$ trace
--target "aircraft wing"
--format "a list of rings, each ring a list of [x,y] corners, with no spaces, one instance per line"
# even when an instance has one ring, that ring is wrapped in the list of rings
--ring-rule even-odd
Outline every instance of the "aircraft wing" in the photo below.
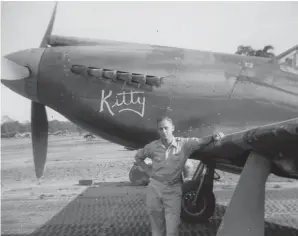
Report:
[[[224,136],[221,140],[212,142],[207,146],[193,153],[192,159],[198,159],[204,161],[212,160],[215,161],[215,168],[228,172],[240,174],[248,156],[250,151],[254,151],[264,156],[273,160],[273,165],[272,172],[277,175],[282,177],[298,179],[298,118],[264,126],[257,127]]]

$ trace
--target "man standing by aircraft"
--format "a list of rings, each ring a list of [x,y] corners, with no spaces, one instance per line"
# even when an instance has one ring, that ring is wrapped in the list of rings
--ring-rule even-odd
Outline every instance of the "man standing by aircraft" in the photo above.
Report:
[[[209,140],[196,138],[186,138],[174,137],[173,132],[175,128],[172,120],[168,117],[163,117],[157,120],[158,131],[160,138],[146,145],[136,153],[135,158],[136,164],[146,171],[151,178],[151,180],[147,188],[147,196],[146,203],[151,225],[152,232],[152,236],[162,236],[166,234],[168,236],[178,236],[179,232],[182,190],[181,188],[182,182],[182,172],[188,158],[194,151],[199,149],[209,143],[222,137],[218,134],[213,135]],[[146,157],[152,159],[152,170],[150,170],[145,162]]]

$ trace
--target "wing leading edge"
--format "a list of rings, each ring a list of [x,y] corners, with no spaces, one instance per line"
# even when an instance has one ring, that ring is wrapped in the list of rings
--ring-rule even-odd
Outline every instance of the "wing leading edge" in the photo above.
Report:
[[[298,179],[298,118],[289,120],[264,126],[256,127],[252,129],[246,130],[240,132],[227,135],[220,140],[215,142],[200,150],[195,152],[192,157],[194,159],[199,159],[203,161],[206,161],[211,159],[215,161],[217,169],[234,173],[240,174],[243,166],[245,165],[247,158],[252,151],[256,152],[273,161],[272,173],[282,177]]]

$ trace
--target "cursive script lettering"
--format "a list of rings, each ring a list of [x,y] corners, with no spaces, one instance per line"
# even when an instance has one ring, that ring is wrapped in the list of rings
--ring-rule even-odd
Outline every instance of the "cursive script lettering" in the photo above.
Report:
[[[114,115],[113,111],[111,109],[109,104],[107,100],[110,96],[111,98],[112,92],[113,91],[109,91],[109,93],[105,98],[105,92],[103,89],[102,94],[100,108],[100,112],[104,111],[104,106],[105,104],[107,108],[112,116]]]
[[[100,112],[103,112],[106,108],[112,116],[114,116],[116,112],[120,113],[124,111],[130,111],[135,113],[141,116],[142,117],[144,116],[145,108],[145,97],[141,95],[145,93],[143,92],[132,92],[134,91],[126,92],[124,91],[120,93],[117,93],[115,97],[113,97],[113,93],[110,89],[107,95],[105,90],[102,90],[102,93],[100,107]]]

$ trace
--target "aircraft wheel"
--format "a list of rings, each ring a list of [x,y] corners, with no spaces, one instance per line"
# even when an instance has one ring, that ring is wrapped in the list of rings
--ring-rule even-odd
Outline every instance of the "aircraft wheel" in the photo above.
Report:
[[[183,220],[190,223],[197,223],[207,221],[213,215],[215,208],[215,206],[216,202],[215,197],[212,191],[208,191],[202,187],[201,191],[200,198],[198,198],[196,204],[193,204],[193,200],[195,197],[197,189],[198,189],[199,183],[196,181],[191,180],[186,182],[182,185],[182,193],[181,212],[181,216],[182,220]]]
[[[129,173],[129,178],[133,185],[144,186],[148,185],[150,181],[150,178],[148,174],[142,170],[142,168],[138,166],[134,165],[133,165]]]

